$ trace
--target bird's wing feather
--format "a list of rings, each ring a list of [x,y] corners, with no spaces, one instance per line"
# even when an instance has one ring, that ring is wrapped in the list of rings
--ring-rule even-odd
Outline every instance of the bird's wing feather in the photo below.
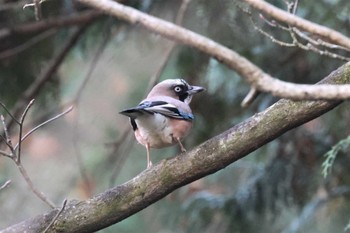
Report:
[[[179,109],[174,105],[164,101],[146,101],[141,103],[137,106],[133,108],[127,109],[121,112],[120,113],[128,116],[134,119],[138,117],[140,115],[145,113],[152,114],[156,113],[172,118],[187,120],[193,120],[194,118],[193,114],[184,112]]]
[[[182,111],[174,105],[164,101],[153,101],[155,102],[142,103],[143,106],[144,104],[144,110],[148,111],[149,112],[161,114],[168,117],[179,119],[189,120],[193,120],[194,118],[193,114],[189,113],[186,113]]]

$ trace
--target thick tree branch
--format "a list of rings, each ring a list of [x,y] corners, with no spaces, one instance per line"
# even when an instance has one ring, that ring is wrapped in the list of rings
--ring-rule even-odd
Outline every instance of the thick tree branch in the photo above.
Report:
[[[144,171],[131,180],[85,201],[70,201],[47,232],[93,232],[118,222],[143,209],[164,197],[172,191],[193,181],[222,169],[291,129],[319,116],[339,105],[342,101],[301,101],[281,100],[264,111],[256,114],[250,118],[217,136],[205,142],[186,153],[169,159],[163,160],[149,169]],[[45,214],[27,220],[3,230],[2,233],[17,232],[42,232],[52,221],[60,210],[56,209]],[[321,83],[338,84],[350,83],[350,63],[347,63],[324,79]]]
[[[161,35],[177,42],[191,46],[214,57],[218,60],[237,72],[249,83],[259,91],[268,92],[275,96],[297,100],[301,100],[305,99],[312,100],[321,99],[325,100],[346,99],[350,99],[350,85],[319,85],[315,86],[311,85],[295,84],[286,82],[273,78],[247,59],[234,51],[227,48],[205,37],[186,29],[169,22],[160,19],[141,12],[132,8],[110,0],[76,0],[82,2],[132,24],[140,25],[153,32],[159,33]]]
[[[344,47],[350,49],[350,38],[344,35],[339,32],[324,26],[320,25],[299,17],[294,14],[288,12],[280,9],[262,0],[243,0],[251,6],[256,9],[257,9],[266,14],[277,20],[277,21],[285,23],[292,27],[296,27],[303,30],[313,34],[319,36],[327,41]]]

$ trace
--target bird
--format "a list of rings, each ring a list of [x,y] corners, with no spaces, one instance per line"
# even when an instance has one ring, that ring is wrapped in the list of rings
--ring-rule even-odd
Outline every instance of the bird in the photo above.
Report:
[[[189,105],[194,95],[205,90],[203,87],[190,85],[183,79],[166,79],[153,87],[145,99],[140,102],[137,106],[120,111],[119,113],[123,115],[128,116],[137,141],[142,145],[146,147],[147,153],[147,169],[152,166],[152,162],[150,158],[150,148],[162,148],[171,146],[178,144],[182,152],[187,151],[180,141],[188,135],[191,130],[194,118],[192,111]]]

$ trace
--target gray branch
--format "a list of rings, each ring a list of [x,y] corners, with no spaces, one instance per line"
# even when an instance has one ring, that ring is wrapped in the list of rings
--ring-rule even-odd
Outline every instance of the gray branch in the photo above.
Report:
[[[297,84],[280,80],[271,76],[262,70],[246,58],[234,51],[206,37],[169,22],[150,15],[111,0],[77,0],[77,1],[91,6],[115,17],[135,25],[141,26],[153,32],[177,42],[183,44],[190,46],[215,58],[236,72],[254,88],[259,91],[266,92],[278,97],[296,100],[341,100],[350,99],[350,85],[317,85]]]

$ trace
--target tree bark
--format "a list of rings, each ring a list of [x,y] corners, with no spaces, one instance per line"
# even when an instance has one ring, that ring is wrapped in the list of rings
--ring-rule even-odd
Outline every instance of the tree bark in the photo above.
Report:
[[[319,116],[339,105],[342,101],[294,101],[282,99],[262,112],[258,113],[241,123],[205,142],[188,152],[169,159],[163,160],[151,168],[144,171],[126,183],[110,189],[86,201],[70,201],[52,226],[47,232],[92,232],[105,228],[122,220],[154,203],[176,189],[193,181],[222,169],[272,140],[278,137],[287,131]],[[41,232],[48,226],[59,210],[56,209],[4,229],[2,233],[17,232]],[[320,83],[337,84],[350,83],[350,61],[330,74]]]

